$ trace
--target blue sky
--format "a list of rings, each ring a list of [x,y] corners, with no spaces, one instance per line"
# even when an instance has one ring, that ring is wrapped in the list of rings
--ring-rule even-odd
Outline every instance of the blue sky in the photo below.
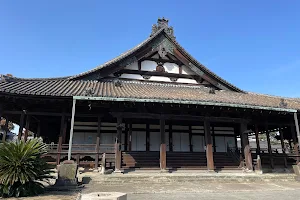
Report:
[[[56,0],[47,1],[33,0],[20,1],[8,0],[0,0],[0,74],[10,73],[18,77],[52,77],[74,75],[90,69],[108,60],[133,47],[148,37],[151,31],[151,25],[156,23],[157,18],[163,16],[169,19],[179,43],[199,61],[223,78],[242,89],[249,91],[283,96],[300,97],[300,38],[300,11],[300,1],[294,0],[284,1],[280,0],[248,1],[233,0],[187,1],[168,0],[162,1],[155,0],[149,1],[112,0],[108,1],[90,0],[85,1],[69,0],[60,1]]]

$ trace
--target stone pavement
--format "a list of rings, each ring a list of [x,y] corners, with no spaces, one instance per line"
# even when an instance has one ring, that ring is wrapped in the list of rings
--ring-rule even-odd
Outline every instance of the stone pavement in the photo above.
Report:
[[[281,200],[298,199],[300,195],[300,183],[294,181],[294,176],[281,174],[273,175],[268,174],[264,175],[248,174],[217,174],[213,175],[209,174],[201,174],[202,178],[206,176],[206,179],[196,178],[200,175],[196,173],[194,174],[190,173],[188,179],[185,174],[178,173],[176,176],[168,174],[163,175],[159,174],[131,174],[130,176],[124,175],[113,175],[107,176],[91,175],[91,181],[82,192],[84,193],[95,192],[124,192],[128,194],[128,200],[177,200],[182,199],[195,200],[204,199],[209,200],[220,199],[237,200],[244,199]],[[211,177],[217,177],[214,181]],[[258,176],[258,180],[254,178]],[[134,182],[139,179],[141,181]],[[251,181],[247,178],[250,177]],[[87,173],[85,176],[89,176]],[[191,178],[191,181],[187,180]]]

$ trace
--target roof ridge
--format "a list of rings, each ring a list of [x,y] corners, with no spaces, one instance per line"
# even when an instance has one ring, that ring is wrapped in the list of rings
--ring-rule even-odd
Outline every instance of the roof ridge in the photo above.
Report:
[[[18,82],[21,81],[41,81],[56,80],[68,80],[69,76],[62,77],[58,77],[42,78],[28,78],[12,77],[4,75],[1,75],[1,79],[2,77],[4,81],[9,81],[7,82],[14,81],[16,82],[17,80]]]

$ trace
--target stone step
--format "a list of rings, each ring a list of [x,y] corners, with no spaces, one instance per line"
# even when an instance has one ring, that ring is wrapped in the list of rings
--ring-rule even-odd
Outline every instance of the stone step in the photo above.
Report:
[[[247,182],[266,181],[270,182],[271,181],[295,181],[295,176],[289,176],[291,175],[283,176],[268,176],[252,174],[247,174],[243,175],[235,176],[236,172],[228,175],[220,175],[220,173],[207,173],[203,170],[202,176],[199,172],[197,175],[179,176],[168,175],[166,176],[162,175],[157,175],[153,176],[149,175],[150,174],[155,174],[155,172],[147,173],[147,176],[141,175],[134,175],[135,172],[132,172],[132,175],[127,174],[117,175],[111,175],[99,176],[91,181],[103,184],[121,184],[132,183],[137,184],[146,182],[147,184],[156,183],[172,183],[179,182],[177,183],[188,182],[195,182],[195,183],[204,181],[211,182]],[[192,170],[190,174],[193,174]],[[160,174],[159,172],[156,174]]]

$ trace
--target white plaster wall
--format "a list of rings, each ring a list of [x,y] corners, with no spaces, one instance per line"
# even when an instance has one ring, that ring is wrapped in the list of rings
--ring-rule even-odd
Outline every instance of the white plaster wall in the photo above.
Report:
[[[145,79],[140,75],[136,74],[123,74],[119,77],[122,78],[126,79],[141,80],[147,80]],[[169,79],[171,78],[166,77],[156,76],[151,76],[151,78],[146,81],[161,82],[173,82]],[[175,82],[178,83],[184,83],[197,84],[197,81],[192,79],[180,78]]]
[[[139,80],[143,80],[143,77],[141,75],[135,74],[123,74],[119,77],[121,78],[130,79]]]
[[[170,78],[166,77],[154,76],[150,76],[152,77],[148,80],[153,81],[158,81],[167,82],[171,82]]]
[[[151,61],[146,60],[141,63],[141,67],[142,71],[154,71],[156,70],[156,66],[157,66],[156,62],[152,61]]]
[[[157,63],[153,61],[146,60],[141,63],[141,67],[142,71],[155,71],[156,69]],[[170,73],[174,73],[179,74],[179,67],[177,64],[173,63],[165,63],[164,66],[166,72]],[[182,74],[195,75],[195,74],[192,70],[185,66],[182,66]],[[125,69],[138,70],[138,62],[135,62],[125,67]]]
[[[186,83],[197,84],[197,81],[193,79],[179,78],[177,81],[177,82],[182,83]]]
[[[162,66],[164,66],[166,72],[171,73],[179,74],[179,66],[177,64],[173,63],[166,63]]]

